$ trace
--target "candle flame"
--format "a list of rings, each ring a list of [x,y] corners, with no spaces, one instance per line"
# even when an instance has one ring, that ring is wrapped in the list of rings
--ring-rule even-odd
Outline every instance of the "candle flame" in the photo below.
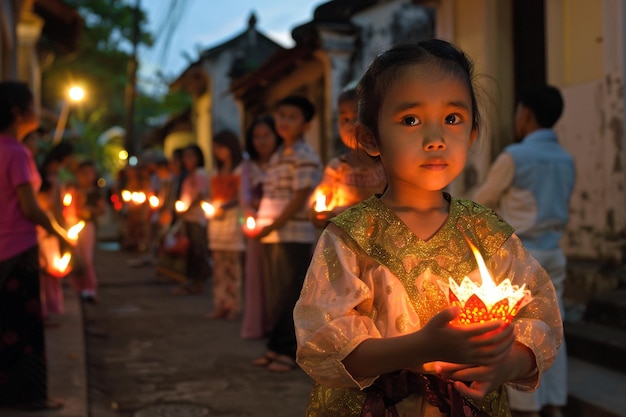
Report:
[[[136,204],[143,204],[146,200],[147,198],[145,193],[143,192],[132,192],[131,195],[131,200]]]
[[[125,202],[130,202],[132,197],[132,193],[128,190],[122,190],[121,193],[122,200]]]
[[[215,207],[210,203],[204,201],[202,202],[201,203],[201,207],[207,217],[213,217],[215,214]]]
[[[81,220],[77,224],[73,226],[68,229],[67,234],[68,238],[72,240],[77,240],[79,232],[85,227],[85,222]]]
[[[320,212],[327,211],[326,198],[326,194],[325,196],[322,192],[318,192],[318,193],[315,200],[315,205],[314,209],[316,212]]]
[[[53,267],[58,273],[63,274],[67,271],[71,257],[71,253],[67,252],[61,257],[60,258],[57,254],[53,260]]]
[[[177,200],[175,203],[175,210],[178,212],[183,212],[187,209],[187,205],[182,201],[181,200]]]
[[[72,204],[73,198],[72,194],[68,192],[69,193],[65,193],[62,201],[63,205],[63,206],[68,207]]]
[[[256,227],[256,222],[254,218],[255,217],[249,216],[246,218],[246,222],[245,224],[247,229],[250,230],[254,230]]]
[[[447,284],[439,282],[440,286],[448,296],[449,303],[460,307],[460,312],[457,320],[462,324],[483,323],[487,321],[498,320],[509,323],[519,310],[531,300],[530,290],[525,289],[525,283],[521,287],[512,284],[509,278],[505,279],[496,286],[479,251],[464,234],[466,240],[476,259],[482,282],[480,287],[466,275],[459,285],[451,276]]]
[[[149,203],[152,208],[158,208],[160,204],[160,201],[158,197],[154,195],[151,195],[149,198]]]

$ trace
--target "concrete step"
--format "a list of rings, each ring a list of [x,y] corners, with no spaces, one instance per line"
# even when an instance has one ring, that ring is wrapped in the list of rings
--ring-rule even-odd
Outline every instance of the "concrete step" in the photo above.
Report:
[[[576,358],[623,373],[626,379],[626,330],[589,321],[581,321],[574,323],[565,323],[564,330],[565,337],[567,344],[568,356]],[[626,387],[625,385],[623,395],[626,396]]]
[[[626,329],[626,289],[618,289],[607,293],[596,296],[589,301],[585,314],[585,320],[619,328]]]
[[[564,415],[571,417],[626,417],[626,374],[602,367],[570,356],[568,360],[568,390],[569,394],[568,403]]]

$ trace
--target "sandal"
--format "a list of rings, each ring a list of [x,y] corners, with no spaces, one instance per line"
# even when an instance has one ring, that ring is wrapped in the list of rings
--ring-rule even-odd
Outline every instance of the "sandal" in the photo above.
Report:
[[[290,371],[294,369],[298,366],[294,359],[288,356],[284,355],[279,355],[265,368],[271,372],[281,373],[285,373]]]
[[[269,365],[276,359],[278,355],[275,352],[271,351],[267,351],[264,355],[252,361],[252,365],[258,366],[265,367]]]

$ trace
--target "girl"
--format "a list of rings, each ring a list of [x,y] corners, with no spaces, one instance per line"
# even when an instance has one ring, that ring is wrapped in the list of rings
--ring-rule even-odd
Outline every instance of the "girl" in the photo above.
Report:
[[[383,195],[373,196],[334,218],[321,235],[294,313],[298,341],[297,362],[316,381],[308,409],[308,416],[335,415],[336,410],[348,411],[341,415],[381,416],[396,412],[401,416],[508,416],[503,382],[522,390],[534,390],[544,370],[551,365],[562,338],[562,324],[553,286],[547,274],[522,246],[514,231],[493,212],[470,201],[455,199],[442,190],[463,171],[469,148],[478,133],[479,117],[473,86],[472,65],[464,53],[442,40],[430,40],[389,50],[376,58],[358,84],[359,110],[356,137],[370,156],[380,156],[389,184]],[[463,237],[464,233],[479,247],[497,284],[507,277],[516,285],[526,284],[533,297],[508,326],[495,322],[462,326],[450,323],[460,312],[449,305],[437,282],[451,277],[458,283],[467,275],[479,282],[475,259]]]
[[[261,116],[252,123],[246,135],[246,150],[248,157],[242,165],[241,186],[241,205],[245,217],[256,215],[263,192],[263,182],[266,176],[266,169],[270,158],[283,141],[276,131],[274,120],[271,116]],[[258,239],[247,238],[244,273],[244,300],[245,304],[241,329],[241,337],[247,339],[255,339],[262,338],[270,328],[265,310],[264,269],[262,245]]]
[[[94,255],[96,239],[96,228],[97,218],[104,214],[105,210],[104,200],[96,183],[98,176],[95,165],[92,161],[84,161],[79,164],[76,173],[76,187],[69,190],[73,196],[73,215],[67,219],[69,225],[72,226],[81,220],[85,222],[85,226],[79,234],[75,253],[80,261],[80,266],[71,276],[74,289],[79,293],[82,299],[88,302],[96,302],[97,284],[97,279],[94,262]]]
[[[213,265],[213,311],[209,314],[209,318],[225,318],[232,321],[239,317],[241,310],[241,293],[243,238],[240,221],[239,196],[239,181],[242,158],[242,153],[238,138],[235,134],[229,131],[222,131],[213,138],[213,153],[217,171],[210,178],[211,201],[216,211],[209,220],[209,247],[212,253]]]
[[[358,103],[355,89],[347,89],[338,96],[338,128],[341,141],[348,148],[348,152],[330,160],[326,166],[322,180],[313,193],[310,205],[309,218],[319,228],[323,227],[329,220],[349,207],[376,193],[381,193],[386,185],[385,173],[379,157],[372,158],[359,147],[354,132],[354,127],[357,117],[357,107]],[[328,210],[316,211],[315,200],[320,196],[324,197]]]
[[[204,291],[204,283],[210,272],[207,236],[207,221],[200,203],[205,200],[208,194],[208,176],[206,172],[203,152],[198,145],[193,144],[184,148],[182,158],[183,166],[187,173],[181,185],[180,194],[180,199],[183,203],[184,208],[178,215],[182,222],[184,231],[190,243],[186,259],[186,276],[188,280],[187,284],[174,290],[174,294],[180,295],[199,294]]]
[[[38,195],[38,202],[48,216],[53,216],[58,223],[66,227],[63,217],[61,190],[62,186],[59,177],[61,171],[71,164],[73,157],[73,147],[70,143],[61,142],[50,150],[45,157],[40,169],[42,183]],[[49,260],[42,249],[45,244],[59,246],[57,237],[48,235],[44,228],[37,227],[38,241],[40,245],[40,264],[41,270],[40,277],[42,312],[46,326],[55,326],[60,324],[54,320],[53,316],[64,312],[64,300],[62,282],[58,277],[53,276],[46,271]]]

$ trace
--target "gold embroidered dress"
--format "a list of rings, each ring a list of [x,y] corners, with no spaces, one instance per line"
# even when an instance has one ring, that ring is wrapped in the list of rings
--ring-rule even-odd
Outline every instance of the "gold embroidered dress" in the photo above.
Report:
[[[491,210],[467,200],[454,199],[445,194],[450,204],[449,217],[438,232],[428,241],[420,240],[376,195],[353,207],[335,218],[321,234],[298,301],[293,312],[298,343],[297,362],[315,381],[307,412],[308,416],[359,416],[366,397],[364,389],[372,385],[377,377],[356,379],[349,374],[341,362],[361,343],[368,338],[389,338],[417,331],[435,314],[448,306],[446,297],[437,284],[438,279],[447,281],[450,276],[459,284],[465,275],[481,283],[475,259],[463,237],[463,231],[479,249],[496,284],[507,278],[517,285],[526,284],[534,299],[513,318],[517,340],[530,348],[536,356],[538,374],[529,380],[510,383],[517,389],[529,391],[535,389],[542,373],[553,361],[562,337],[562,323],[552,283],[548,275],[524,248],[510,226]],[[397,404],[399,416],[440,416],[444,415],[420,396],[413,394]],[[476,406],[493,417],[510,415],[501,386]]]

